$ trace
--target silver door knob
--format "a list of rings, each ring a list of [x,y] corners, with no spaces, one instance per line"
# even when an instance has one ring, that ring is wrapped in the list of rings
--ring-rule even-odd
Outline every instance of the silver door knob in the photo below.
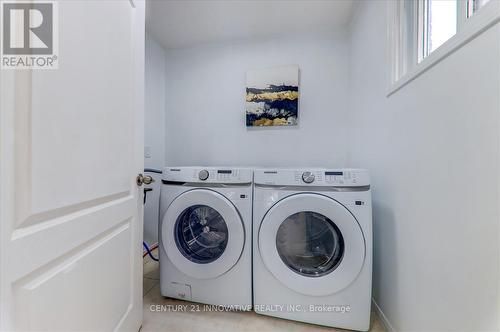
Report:
[[[152,176],[139,174],[136,179],[136,182],[138,186],[142,186],[143,184],[148,185],[156,181],[151,177]]]
[[[305,183],[312,183],[315,179],[315,177],[313,173],[308,171],[304,172],[303,171],[302,178]]]
[[[201,170],[199,173],[199,179],[203,181],[207,180],[209,176],[209,172],[206,170]]]

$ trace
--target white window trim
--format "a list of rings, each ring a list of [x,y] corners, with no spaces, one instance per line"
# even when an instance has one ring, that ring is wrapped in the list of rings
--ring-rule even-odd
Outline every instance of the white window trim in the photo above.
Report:
[[[387,97],[392,95],[445,58],[457,50],[500,21],[500,1],[490,1],[476,13],[465,21],[459,21],[459,28],[456,34],[420,62],[415,64],[411,67],[406,64],[408,57],[405,55],[408,49],[415,53],[414,45],[416,41],[406,41],[406,43],[413,43],[413,45],[406,45],[403,38],[407,25],[404,20],[403,1],[388,1],[388,56],[390,62],[389,81],[387,92]],[[414,30],[416,24],[412,21]]]

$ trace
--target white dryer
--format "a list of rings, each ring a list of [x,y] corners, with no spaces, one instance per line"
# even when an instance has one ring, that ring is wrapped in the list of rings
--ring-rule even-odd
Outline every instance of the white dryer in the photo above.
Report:
[[[262,169],[254,171],[253,270],[254,284],[254,310],[258,313],[305,322],[348,329],[367,331],[370,325],[372,272],[372,216],[370,183],[367,171],[355,169],[274,170]]]
[[[235,309],[250,310],[252,302],[251,263],[252,187],[253,171],[248,169],[185,167],[166,167],[163,173],[160,209],[160,248],[159,253],[161,294],[164,296],[208,304],[228,306]]]

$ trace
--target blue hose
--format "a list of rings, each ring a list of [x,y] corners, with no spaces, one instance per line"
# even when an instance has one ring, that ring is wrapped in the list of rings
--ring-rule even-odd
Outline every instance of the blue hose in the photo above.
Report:
[[[151,259],[155,260],[153,261],[158,261],[158,259],[154,257],[149,247],[146,242],[143,241],[143,246],[147,252]]]

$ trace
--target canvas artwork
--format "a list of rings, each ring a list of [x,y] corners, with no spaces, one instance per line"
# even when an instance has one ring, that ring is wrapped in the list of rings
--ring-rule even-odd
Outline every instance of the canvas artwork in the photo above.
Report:
[[[298,89],[299,73],[299,68],[295,65],[290,66],[284,66],[262,69],[248,70],[247,75],[246,98],[246,125],[250,127],[259,126],[285,126],[296,125],[298,120],[298,103],[299,93]]]

